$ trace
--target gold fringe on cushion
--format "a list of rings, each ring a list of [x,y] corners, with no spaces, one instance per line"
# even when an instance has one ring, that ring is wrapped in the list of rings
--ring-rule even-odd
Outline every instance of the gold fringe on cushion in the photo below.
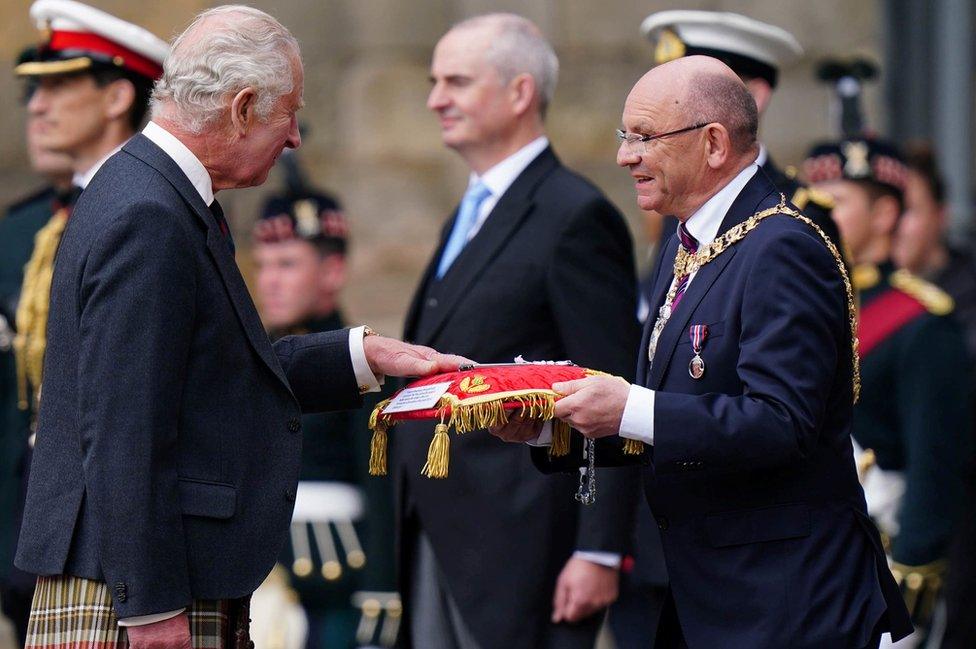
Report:
[[[389,398],[378,403],[374,408],[369,417],[368,426],[373,432],[370,449],[369,468],[369,476],[387,476],[387,457],[388,437],[387,432],[391,424],[390,420],[379,415],[389,403]]]
[[[54,262],[59,243],[68,219],[68,210],[60,209],[35,235],[34,248],[30,259],[24,268],[24,277],[20,300],[16,315],[17,334],[14,341],[17,371],[18,393],[18,407],[22,410],[30,409],[29,396],[31,389],[37,395],[41,386],[44,356],[46,348],[46,332],[49,314],[50,298]]]
[[[565,422],[561,420],[553,420],[552,425],[552,440],[549,452],[550,457],[563,457],[569,454],[570,448],[570,426]]]
[[[434,479],[442,479],[448,477],[450,440],[448,433],[448,425],[440,423],[435,426],[434,436],[429,447],[427,461],[421,472],[424,476]]]
[[[373,429],[373,435],[371,440],[369,464],[369,475],[374,476],[383,476],[387,475],[387,452],[388,444],[387,427],[385,422],[379,422]]]
[[[644,443],[638,440],[626,439],[623,444],[623,453],[626,455],[641,455],[644,451]]]
[[[454,427],[459,435],[479,429],[503,425],[508,422],[508,414],[504,407],[504,402],[496,400],[470,404],[456,404],[450,407],[451,412],[448,427]],[[442,407],[440,411],[442,416],[446,415],[446,408]]]

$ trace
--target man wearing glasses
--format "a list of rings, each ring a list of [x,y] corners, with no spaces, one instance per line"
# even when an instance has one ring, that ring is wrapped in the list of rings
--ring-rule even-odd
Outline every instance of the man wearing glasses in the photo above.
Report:
[[[675,215],[681,223],[656,269],[650,318],[640,348],[636,381],[632,384],[605,376],[553,385],[562,396],[555,413],[589,438],[605,438],[602,456],[625,439],[625,452],[639,442],[643,450],[645,492],[661,531],[670,583],[655,648],[713,647],[738,648],[825,647],[876,648],[885,630],[898,640],[912,629],[885,558],[878,533],[868,517],[854,466],[850,434],[859,381],[852,331],[855,306],[840,252],[811,221],[783,202],[775,186],[756,164],[758,117],[754,100],[732,70],[714,58],[690,56],[655,67],[636,84],[623,107],[623,138],[616,161],[632,175],[640,208]],[[492,432],[511,441],[531,439],[534,430],[514,423]],[[537,452],[539,465],[576,470],[570,458],[553,460]]]
[[[555,88],[558,62],[550,45],[530,21],[510,13],[475,17],[451,29],[434,48],[428,106],[439,118],[442,141],[462,158],[470,173],[468,188],[453,219],[448,221],[408,313],[405,339],[443,346],[483,362],[510,362],[520,354],[527,360],[571,360],[581,365],[629,377],[639,336],[635,315],[636,291],[631,239],[621,215],[596,188],[560,164],[545,135],[543,120]],[[399,426],[394,453],[398,476],[402,556],[401,592],[405,599],[409,644],[420,649],[491,649],[592,648],[604,608],[616,597],[620,556],[628,540],[639,493],[637,472],[601,472],[596,504],[584,507],[575,501],[576,476],[548,479],[533,468],[528,456],[478,430],[452,439],[450,476],[436,482],[420,476],[430,437],[430,423]]]
[[[684,56],[703,55],[718,58],[736,72],[756,102],[760,120],[769,107],[778,84],[780,68],[796,61],[803,53],[802,47],[793,35],[782,28],[735,13],[693,10],[666,10],[649,15],[641,24],[641,33],[654,45],[654,63],[658,65]],[[777,188],[799,209],[818,224],[843,251],[838,230],[831,217],[832,199],[822,191],[811,190],[796,180],[794,171],[784,172],[773,160],[766,146],[759,142],[756,162]],[[660,251],[675,231],[677,220],[666,217],[662,230]],[[642,295],[646,300],[649,287],[642,282]]]

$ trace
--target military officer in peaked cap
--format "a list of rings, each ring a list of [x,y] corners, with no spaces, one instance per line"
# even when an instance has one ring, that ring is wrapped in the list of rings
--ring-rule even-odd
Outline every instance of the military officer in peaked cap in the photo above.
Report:
[[[13,567],[13,550],[30,459],[31,437],[45,349],[50,274],[60,237],[77,195],[94,175],[103,160],[116,151],[138,128],[146,113],[151,85],[159,73],[169,46],[148,31],[93,8],[71,0],[41,0],[31,5],[30,16],[43,32],[42,42],[23,51],[14,70],[25,82],[28,151],[32,168],[51,184],[12,206],[0,221],[0,439],[3,443],[0,491],[5,519],[0,523],[0,585],[4,609],[13,620],[23,642],[34,579]]]
[[[18,369],[18,400],[21,408],[36,410],[43,364],[51,270],[58,244],[78,194],[83,191],[105,160],[121,148],[145,119],[152,84],[162,71],[162,63],[169,49],[166,43],[144,29],[74,0],[37,0],[29,12],[45,37],[32,57],[16,66],[15,73],[26,79],[31,88],[27,107],[36,147],[68,157],[72,173],[72,190],[60,195],[52,218],[36,233],[34,249],[24,271],[23,287],[16,313],[17,334],[14,343]]]
[[[897,646],[916,646],[925,640],[945,575],[948,544],[963,494],[963,474],[971,449],[970,365],[962,330],[951,317],[954,306],[952,298],[934,285],[894,266],[890,259],[893,235],[901,214],[908,171],[896,147],[883,141],[857,138],[815,146],[803,166],[805,178],[835,199],[833,213],[852,257],[854,286],[860,294],[859,343],[862,385],[860,402],[855,406],[853,434],[857,444],[858,466],[870,513],[885,535],[893,573],[901,586],[917,630]]]
[[[20,408],[17,386],[16,362],[13,347],[15,332],[15,315],[23,281],[23,268],[32,255],[34,238],[38,230],[46,224],[56,210],[56,205],[71,188],[71,162],[68,156],[43,149],[37,145],[38,123],[36,119],[27,119],[26,124],[27,153],[31,170],[43,180],[43,185],[8,207],[5,214],[0,215],[0,459],[0,552],[0,604],[5,615],[13,622],[21,644],[25,641],[26,626],[35,579],[15,569],[13,565],[13,552],[20,521],[19,507],[25,486],[30,457],[28,442],[31,432],[31,411]],[[31,60],[36,56],[36,47],[28,47],[19,57],[18,64]],[[24,99],[29,101],[32,84],[27,84]]]

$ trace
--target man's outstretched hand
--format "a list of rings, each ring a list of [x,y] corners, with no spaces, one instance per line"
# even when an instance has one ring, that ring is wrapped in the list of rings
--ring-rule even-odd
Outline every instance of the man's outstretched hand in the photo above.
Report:
[[[474,362],[461,356],[440,353],[429,347],[409,344],[395,339],[371,334],[363,339],[363,346],[366,358],[371,370],[377,375],[401,377],[420,377],[438,373],[457,371],[460,365]]]

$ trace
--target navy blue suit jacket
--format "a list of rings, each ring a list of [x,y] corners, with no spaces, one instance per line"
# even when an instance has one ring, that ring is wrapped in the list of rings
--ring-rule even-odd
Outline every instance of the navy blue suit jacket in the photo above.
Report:
[[[302,412],[354,407],[360,403],[345,331],[282,339],[271,347],[229,247],[208,207],[176,164],[152,142],[139,134],[102,167],[76,206],[61,243],[54,274],[43,391],[36,444],[16,565],[40,575],[69,574],[108,582],[119,618],[187,607],[191,600],[239,597],[253,592],[270,570],[286,538],[300,467]]]
[[[868,517],[855,469],[851,441],[852,403],[851,341],[844,286],[834,259],[813,228],[787,215],[774,215],[698,271],[662,333],[650,369],[647,356],[650,327],[672,281],[671,264],[679,242],[672,236],[656,270],[651,315],[644,330],[636,382],[655,391],[654,444],[646,450],[645,492],[659,525],[677,615],[690,648],[857,648],[865,646],[877,629],[891,629],[896,639],[911,630],[906,609],[888,568],[876,529]],[[780,194],[762,170],[742,190],[720,226],[720,233],[779,202]],[[702,353],[707,368],[702,379],[693,379],[687,370],[693,354],[688,328],[696,324],[709,325]],[[598,449],[608,462],[613,460],[613,449],[606,445]]]

